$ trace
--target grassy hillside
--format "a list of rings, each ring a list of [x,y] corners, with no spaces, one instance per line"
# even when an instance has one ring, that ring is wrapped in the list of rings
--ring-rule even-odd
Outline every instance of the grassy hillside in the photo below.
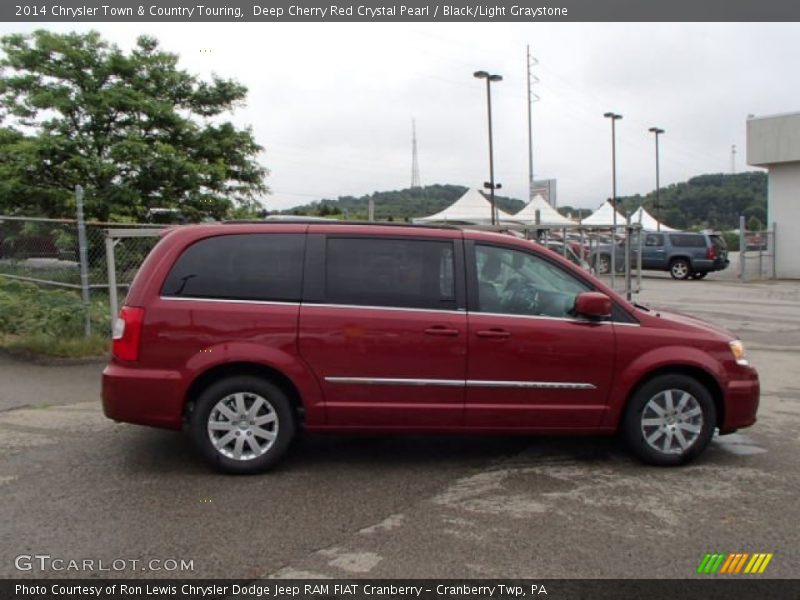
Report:
[[[368,202],[371,197],[374,201],[376,219],[383,220],[406,221],[412,218],[434,214],[442,210],[454,202],[467,191],[466,187],[454,185],[435,185],[393,191],[379,192],[359,197],[345,196],[334,199],[325,199],[281,212],[285,214],[324,216],[341,216],[351,219],[366,219],[368,211]],[[520,200],[500,196],[496,196],[498,208],[513,213],[521,209],[525,204]]]
[[[745,216],[751,229],[757,229],[766,224],[767,175],[760,171],[733,174],[709,174],[696,176],[687,181],[670,185],[660,190],[660,219],[671,227],[682,229],[699,229],[710,228],[728,230],[737,228],[740,214]],[[285,211],[284,214],[327,216],[338,216],[351,219],[366,219],[369,199],[374,199],[376,219],[381,220],[405,221],[439,212],[457,200],[468,189],[462,186],[437,184],[418,188],[380,192],[359,197],[345,196],[334,199],[325,199]],[[655,216],[655,190],[643,196],[638,195],[617,198],[620,212],[634,212],[641,204]],[[524,206],[521,200],[500,196],[496,196],[499,208],[513,214]],[[589,216],[590,210],[559,206],[560,213],[577,218]]]

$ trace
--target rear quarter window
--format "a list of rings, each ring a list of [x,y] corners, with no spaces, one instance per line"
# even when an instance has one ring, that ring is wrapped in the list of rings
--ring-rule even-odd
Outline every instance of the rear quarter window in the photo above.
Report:
[[[711,242],[715,249],[720,250],[727,250],[727,245],[724,238],[718,235],[711,235],[710,238]]]
[[[681,247],[706,247],[706,241],[704,236],[699,234],[670,234],[670,241],[672,246]]]
[[[162,288],[162,295],[168,297],[274,301],[299,301],[301,296],[303,256],[306,237],[302,234],[233,234],[207,238],[196,242],[184,250],[169,273]]]

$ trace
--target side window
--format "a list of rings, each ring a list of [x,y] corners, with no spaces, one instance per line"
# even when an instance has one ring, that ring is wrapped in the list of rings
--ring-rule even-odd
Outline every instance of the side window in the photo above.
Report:
[[[508,248],[484,245],[476,245],[475,255],[478,278],[479,311],[503,314],[538,315],[564,318],[572,316],[575,298],[581,292],[589,291],[589,286],[563,269],[534,254]]]
[[[645,239],[645,246],[651,247],[656,246],[664,246],[664,234],[648,234]]]
[[[189,246],[178,259],[167,277],[162,289],[162,296],[272,301],[299,301],[301,296],[302,271],[305,237],[301,234],[230,234],[203,239]]]
[[[326,252],[326,301],[330,303],[408,308],[443,309],[452,310],[456,309],[453,242],[447,241],[404,239],[353,238],[328,237]]]
[[[670,241],[673,246],[680,247],[704,247],[706,244],[704,235],[693,234],[670,234]]]

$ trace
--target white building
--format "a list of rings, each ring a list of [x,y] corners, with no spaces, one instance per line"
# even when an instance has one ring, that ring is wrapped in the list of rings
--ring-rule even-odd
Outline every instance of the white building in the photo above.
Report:
[[[747,122],[747,164],[768,169],[768,225],[776,224],[775,247],[776,274],[778,278],[800,278],[800,112],[769,116],[749,118]]]

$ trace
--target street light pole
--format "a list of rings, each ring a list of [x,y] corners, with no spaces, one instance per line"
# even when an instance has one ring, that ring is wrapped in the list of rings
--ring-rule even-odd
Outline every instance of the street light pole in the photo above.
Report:
[[[603,117],[611,119],[612,131],[612,202],[613,214],[612,218],[613,222],[611,252],[610,279],[612,289],[614,288],[616,263],[615,259],[617,219],[617,198],[616,175],[616,155],[615,132],[615,124],[617,120],[622,119],[622,115],[611,112],[606,112]]]
[[[494,177],[493,152],[492,118],[491,101],[491,83],[502,81],[502,76],[495,74],[490,74],[485,71],[476,71],[473,75],[477,78],[486,80],[487,100],[488,127],[489,143],[489,158],[490,180],[484,183],[484,187],[490,189],[491,219],[491,225],[497,224],[497,214],[495,198],[495,189],[501,189],[501,184],[495,184]]]
[[[654,134],[655,140],[656,164],[656,196],[655,209],[657,224],[657,231],[660,231],[660,224],[661,220],[660,209],[660,180],[659,157],[659,135],[665,133],[665,130],[656,127],[652,127],[648,130]]]

